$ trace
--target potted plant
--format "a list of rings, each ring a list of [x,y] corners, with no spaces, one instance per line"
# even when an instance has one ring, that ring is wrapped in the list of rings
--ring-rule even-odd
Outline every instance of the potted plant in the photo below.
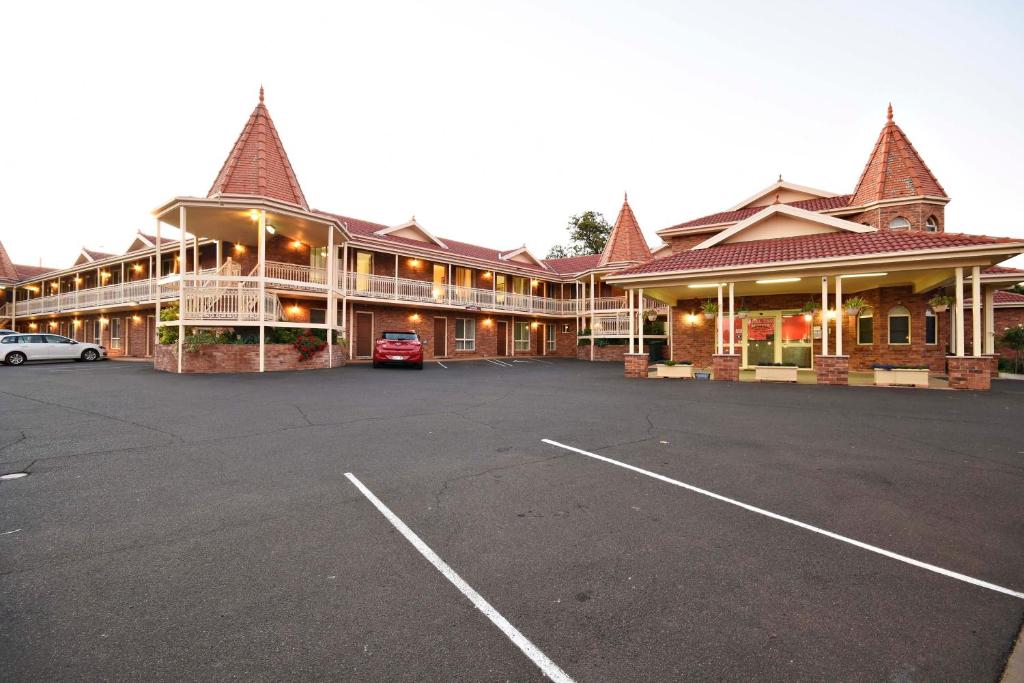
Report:
[[[677,361],[668,360],[656,365],[656,377],[661,378],[693,378],[693,366],[691,361]]]
[[[862,297],[854,296],[847,299],[844,303],[844,308],[847,315],[852,316],[859,315],[860,311],[868,307],[867,303]]]
[[[701,309],[704,315],[705,319],[710,320],[714,319],[714,318],[718,312],[718,307],[717,303],[709,299],[701,304]]]
[[[749,315],[749,309],[745,306],[741,306],[737,309],[736,309],[734,314],[736,318],[741,319],[746,319]]]
[[[798,382],[798,367],[793,363],[768,363],[755,366],[755,381]]]
[[[653,322],[657,320],[658,315],[656,309],[648,309],[643,312],[648,321]]]
[[[817,314],[821,307],[820,303],[812,299],[806,302],[801,308],[801,312],[804,313]]]
[[[711,380],[711,368],[701,368],[697,369],[693,372],[693,378],[697,380]]]
[[[947,295],[939,294],[929,299],[928,304],[934,312],[939,313],[947,311],[949,308],[955,301],[954,297]]]
[[[928,366],[916,365],[873,364],[875,386],[910,386],[928,388],[928,378],[929,370]]]

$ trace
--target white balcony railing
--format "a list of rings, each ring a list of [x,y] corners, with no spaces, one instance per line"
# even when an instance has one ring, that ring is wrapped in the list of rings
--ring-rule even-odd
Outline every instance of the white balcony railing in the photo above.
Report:
[[[201,287],[186,285],[184,289],[184,320],[207,320],[211,321],[224,320],[259,321],[259,290],[246,286],[246,283],[240,280],[236,284],[224,283],[210,287]],[[272,292],[264,292],[264,321],[277,321],[283,319],[283,311],[279,298]]]
[[[268,279],[287,281],[289,287],[299,289],[306,289],[325,290],[327,286],[327,271],[323,268],[315,268],[307,265],[270,261],[266,261],[265,273]]]

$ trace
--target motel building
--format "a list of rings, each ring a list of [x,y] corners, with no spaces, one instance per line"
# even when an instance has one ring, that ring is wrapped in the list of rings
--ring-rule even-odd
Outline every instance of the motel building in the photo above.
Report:
[[[986,389],[995,368],[997,333],[1024,316],[1024,297],[1003,291],[1024,279],[1024,272],[998,264],[1024,251],[1024,240],[947,232],[943,215],[948,196],[890,113],[853,193],[841,195],[780,180],[727,210],[660,230],[663,245],[649,249],[628,200],[624,201],[603,254],[542,260],[521,246],[495,249],[439,237],[413,217],[399,225],[384,225],[309,207],[260,90],[259,100],[205,197],[177,196],[156,209],[153,227],[135,234],[125,252],[115,255],[84,248],[70,268],[14,265],[0,244],[0,328],[57,334],[105,345],[111,356],[152,358],[156,369],[172,372],[230,372],[320,368],[370,360],[375,340],[383,330],[414,330],[427,342],[427,359],[557,357],[624,362],[626,377],[646,377],[652,355],[710,370],[715,380],[753,380],[769,364],[786,364],[804,380],[845,384],[877,363],[927,367],[934,382],[956,388]],[[291,342],[300,329],[328,341],[322,351],[303,362]]]

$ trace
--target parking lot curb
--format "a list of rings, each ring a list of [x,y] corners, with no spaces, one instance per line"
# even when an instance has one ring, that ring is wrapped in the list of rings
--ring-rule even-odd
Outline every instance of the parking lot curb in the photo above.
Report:
[[[1001,683],[1024,683],[1024,625],[1023,623],[1000,680]]]

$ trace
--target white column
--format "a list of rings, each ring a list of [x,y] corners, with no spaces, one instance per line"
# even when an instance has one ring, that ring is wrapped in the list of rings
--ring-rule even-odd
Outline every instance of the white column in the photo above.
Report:
[[[200,268],[198,236],[193,236],[193,279],[195,284],[198,284],[198,279]]]
[[[629,346],[629,353],[633,355],[634,351],[635,320],[634,313],[634,290],[628,288],[626,291],[628,299],[628,313]]]
[[[644,325],[645,321],[644,314],[644,305],[643,288],[640,288],[638,294],[639,339],[639,347],[637,352],[643,354],[644,336]]]
[[[735,313],[734,290],[734,282],[729,282],[728,287],[729,317],[728,319],[729,341],[729,355],[735,355]]]
[[[835,355],[839,356],[843,355],[843,342],[844,312],[842,304],[842,278],[838,276],[835,279],[835,296],[836,318],[835,341]]]
[[[399,257],[396,251],[394,262],[394,291],[393,295],[397,300],[398,294],[398,284],[399,262]]]
[[[258,286],[257,291],[258,295],[257,308],[259,320],[259,372],[265,372],[265,305],[264,298],[265,292],[266,240],[266,215],[265,210],[261,209],[258,216]],[[240,309],[241,300],[239,301],[239,315]]]
[[[347,276],[348,258],[348,244],[347,237],[342,250],[342,274],[341,278],[342,302],[342,317],[341,326],[345,335],[350,341],[350,347],[352,335],[349,334],[347,324],[348,320],[347,311],[348,307],[347,302],[347,284],[348,280]],[[351,358],[351,352],[348,357]]]
[[[990,287],[985,289],[984,302],[984,317],[985,325],[984,334],[985,338],[984,347],[984,353],[990,355],[995,353],[995,348],[994,309],[994,288]]]
[[[151,291],[153,292],[155,300],[155,322],[156,328],[154,334],[159,330],[161,299],[161,290],[159,285],[160,273],[161,249],[161,231],[160,226],[161,222],[158,217],[156,220],[156,235],[155,256],[151,266],[149,274],[151,282]],[[150,341],[155,354],[156,339],[155,339]],[[76,292],[78,287],[76,274]],[[149,333],[147,323],[147,334]]]
[[[724,309],[723,296],[723,287],[721,283],[717,287],[717,312],[715,320],[716,339],[715,350],[716,354],[723,355],[723,313]]]
[[[327,292],[327,307],[326,314],[328,351],[329,367],[333,367],[333,349],[336,323],[337,303],[335,292],[336,268],[336,253],[334,245],[334,228],[333,224],[328,224],[327,257],[326,262],[328,287]]]
[[[187,263],[185,235],[187,227],[186,218],[186,208],[182,205],[179,210],[179,254],[178,258],[179,264],[179,302],[178,347],[177,360],[178,372],[181,373],[183,368],[183,348],[184,326],[183,322],[185,313],[184,288],[184,268]]]
[[[979,266],[973,266],[972,271],[972,330],[973,334],[972,339],[972,356],[982,356],[982,323],[981,314],[982,298],[980,275],[981,270]]]
[[[955,346],[955,356],[962,357],[965,355],[964,314],[964,299],[963,295],[964,275],[962,266],[955,269],[955,327],[956,331]]]
[[[828,355],[828,322],[827,315],[829,302],[828,291],[828,277],[823,275],[822,280],[822,302],[821,319],[822,323],[821,348],[823,357]]]
[[[217,273],[219,274],[222,263],[223,257],[223,244],[222,240],[216,240],[215,264],[215,268]]]

